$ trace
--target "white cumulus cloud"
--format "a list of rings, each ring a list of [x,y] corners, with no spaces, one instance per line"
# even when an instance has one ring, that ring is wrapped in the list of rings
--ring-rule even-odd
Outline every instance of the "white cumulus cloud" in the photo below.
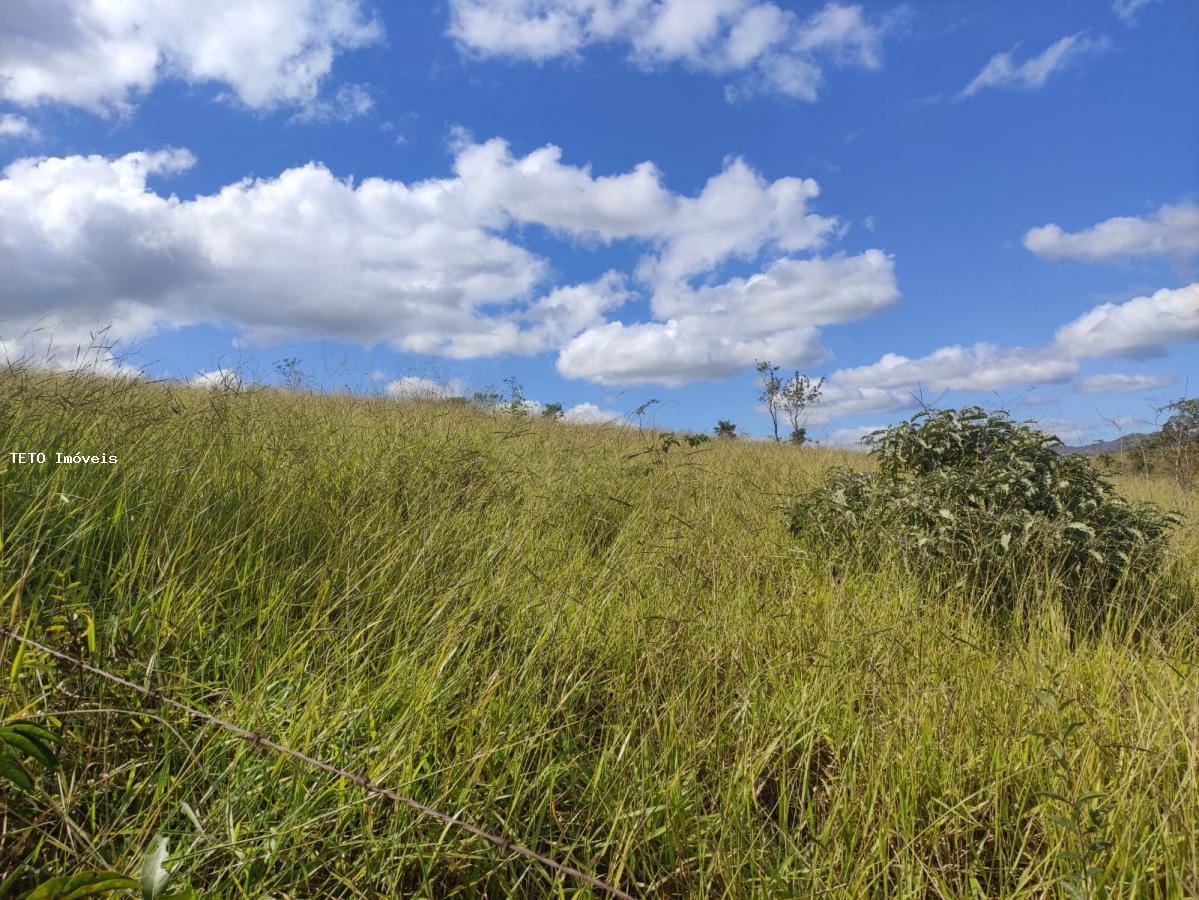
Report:
[[[1054,349],[1078,357],[1125,357],[1140,358],[1161,355],[1168,344],[1199,340],[1199,282],[1177,289],[1162,289],[1147,297],[1137,297],[1119,304],[1107,303],[1098,306],[1057,330],[1054,341]]]
[[[650,305],[659,321],[629,324],[613,322],[584,331],[564,346],[557,361],[560,374],[611,385],[652,382],[674,387],[698,379],[724,378],[762,358],[784,365],[807,365],[825,358],[818,327],[868,316],[886,308],[899,298],[892,258],[875,249],[859,255],[799,260],[783,257],[758,275],[694,289],[682,283],[659,289]]]
[[[0,141],[11,139],[34,140],[41,136],[38,129],[29,122],[27,118],[13,114],[2,114],[0,118]]]
[[[408,400],[439,400],[466,396],[466,384],[460,379],[455,379],[445,382],[419,376],[404,376],[387,383],[384,389],[386,395],[397,399]]]
[[[591,403],[581,403],[568,408],[564,413],[562,417],[564,421],[580,424],[600,424],[604,425],[625,424],[625,418],[623,414],[615,411],[601,408]]]
[[[1145,217],[1113,217],[1080,232],[1064,232],[1056,223],[1029,229],[1024,238],[1024,247],[1048,260],[1071,259],[1089,262],[1102,262],[1120,258],[1148,256],[1185,256],[1199,253],[1199,204],[1183,203],[1175,205],[1164,205]]]
[[[410,182],[378,178],[342,179],[317,162],[230,185],[184,200],[152,185],[197,163],[187,150],[17,160],[0,177],[0,219],[12,225],[0,233],[0,265],[7,289],[0,294],[0,318],[9,337],[51,313],[76,337],[97,323],[110,323],[115,338],[138,338],[166,328],[206,322],[223,324],[258,342],[322,336],[455,358],[560,350],[560,371],[609,384],[638,380],[677,384],[695,378],[720,377],[761,357],[796,362],[821,358],[818,326],[872,315],[898,298],[892,259],[880,251],[797,260],[792,254],[819,250],[838,229],[837,220],[810,209],[820,189],[812,180],[787,177],[768,182],[741,159],[732,159],[693,194],[672,192],[650,161],[622,173],[595,175],[585,166],[568,165],[552,145],[517,157],[502,139],[478,143],[460,139],[450,176]],[[552,262],[517,242],[528,226],[583,248],[624,240],[642,250],[633,274],[609,271],[586,283],[551,284]],[[617,311],[638,292],[650,299],[651,322],[612,320]],[[732,260],[764,268],[756,275],[713,282],[719,267]]]
[[[126,111],[162,78],[179,78],[192,83],[212,82],[225,87],[240,103],[257,110],[314,104],[338,54],[382,39],[382,28],[357,0],[154,0],[115,3],[110,0],[6,0],[0,7],[0,99],[26,106],[47,102],[69,104],[97,112]]]
[[[194,386],[221,389],[233,389],[242,386],[242,379],[236,371],[222,368],[198,373],[188,381]]]
[[[610,44],[627,47],[632,63],[647,68],[676,64],[695,70],[735,78],[726,91],[731,100],[759,92],[772,92],[811,102],[818,98],[825,65],[837,65],[876,69],[882,66],[882,42],[895,17],[870,20],[859,5],[830,3],[806,18],[773,3],[754,0],[451,0],[450,33],[467,52],[484,56],[502,56],[535,61],[576,57],[591,45]]]
[[[1046,349],[1004,348],[986,342],[968,346],[955,345],[940,348],[922,357],[912,358],[889,352],[872,364],[834,371],[829,377],[818,416],[826,420],[855,413],[891,411],[916,407],[922,400],[932,402],[945,391],[991,391],[1017,384],[1042,384],[1066,381],[1078,371],[1077,360],[1056,355]]]
[[[1199,340],[1199,282],[1179,289],[1163,289],[1148,297],[1138,297],[1119,304],[1100,304],[1057,330],[1051,343],[1033,348],[1007,348],[987,343],[947,346],[915,359],[889,352],[872,364],[837,370],[830,375],[814,420],[822,423],[853,414],[913,409],[923,402],[937,402],[941,393],[951,391],[994,391],[1009,387],[1053,384],[1068,381],[1078,372],[1082,360],[1090,358],[1151,356],[1163,354],[1168,345]],[[1134,391],[1169,385],[1173,380],[1165,376],[1096,375],[1080,382],[1080,390],[1091,392]]]
[[[1002,348],[985,342],[969,347],[957,345],[941,348],[923,357],[913,359],[894,353],[885,354],[879,361],[868,366],[839,370],[832,375],[833,382],[841,387],[863,387],[901,389],[918,386],[934,391],[955,390],[977,391],[994,390],[1014,384],[1036,383],[1041,384],[1068,380],[1078,369],[1074,360],[1060,358],[1045,350],[1018,348]]]
[[[618,321],[585,331],[563,347],[558,360],[558,371],[567,378],[580,378],[606,385],[654,383],[675,387],[697,380],[726,377],[760,359],[776,360],[783,364],[802,364],[819,361],[825,357],[816,327],[798,328],[756,337],[719,334],[703,317],[690,317],[663,323],[654,322],[625,325]]]
[[[487,330],[479,305],[523,299],[544,275],[545,261],[483,227],[454,197],[464,186],[433,181],[411,185],[372,178],[355,185],[314,164],[287,170],[274,178],[241,181],[188,201],[155,192],[146,184],[149,175],[168,175],[194,164],[189,152],[133,153],[113,160],[97,156],[21,160],[7,167],[0,183],[0,218],[15,225],[0,234],[0,268],[5,271],[6,289],[0,296],[0,314],[9,330],[19,330],[31,315],[60,314],[71,326],[110,321],[117,338],[151,333],[156,325],[183,325],[201,321],[230,322],[258,340],[321,335],[363,342],[418,343],[429,329],[443,337]]]

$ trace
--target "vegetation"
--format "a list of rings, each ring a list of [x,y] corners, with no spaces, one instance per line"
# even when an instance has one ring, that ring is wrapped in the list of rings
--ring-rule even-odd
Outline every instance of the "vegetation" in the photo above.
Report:
[[[1181,398],[1157,410],[1159,414],[1169,414],[1160,430],[1137,445],[1135,451],[1131,456],[1133,467],[1142,472],[1156,472],[1169,476],[1183,488],[1191,486],[1199,472],[1199,398]]]
[[[779,367],[767,361],[760,361],[755,365],[763,387],[758,399],[764,406],[771,420],[773,437],[776,442],[780,441],[779,426],[780,418],[784,418],[790,425],[789,441],[797,446],[806,443],[806,430],[804,426],[809,410],[818,403],[822,395],[824,379],[815,380],[796,371],[790,379],[784,380],[779,376]]]
[[[1194,896],[1199,894],[1199,691],[1195,493],[1157,475],[1120,475],[1120,494],[1180,510],[1164,564],[1092,631],[1074,629],[1053,595],[1023,606],[1023,617],[998,617],[979,606],[974,584],[956,579],[934,596],[921,572],[885,554],[865,566],[851,547],[790,534],[786,508],[837,469],[919,468],[894,441],[891,458],[750,441],[664,442],[660,431],[576,425],[459,404],[225,387],[213,390],[17,371],[0,376],[0,625],[538,850],[639,896],[750,897]],[[523,858],[76,669],[0,637],[0,723],[38,725],[54,768],[20,755],[34,790],[0,785],[0,895],[17,897],[45,882],[125,877],[167,892],[223,897],[586,896],[592,893]],[[52,452],[116,455],[118,464],[54,465]],[[49,451],[47,465],[13,463],[7,450]]]
[[[801,445],[806,442],[806,429],[804,425],[809,410],[819,402],[823,391],[824,377],[816,380],[797,372],[781,387],[782,408],[791,427],[789,439],[792,444]]]
[[[1083,606],[1102,613],[1108,603],[1126,600],[1142,603],[1151,596],[1164,564],[1171,518],[1152,504],[1126,502],[1085,457],[1058,454],[1058,440],[1000,414],[969,407],[961,411],[929,410],[872,437],[878,472],[836,471],[818,488],[799,498],[791,517],[792,532],[809,542],[870,565],[892,559],[937,589],[957,583],[981,603],[1011,610],[1014,604],[1055,594],[1073,615]]]
[[[767,361],[757,361],[756,367],[762,386],[762,390],[759,396],[759,400],[764,406],[771,420],[773,437],[776,442],[780,441],[779,430],[779,420],[782,413],[782,380],[779,375],[779,367]]]
[[[726,439],[734,439],[738,436],[737,431],[737,426],[729,420],[719,420],[713,431],[717,438]]]

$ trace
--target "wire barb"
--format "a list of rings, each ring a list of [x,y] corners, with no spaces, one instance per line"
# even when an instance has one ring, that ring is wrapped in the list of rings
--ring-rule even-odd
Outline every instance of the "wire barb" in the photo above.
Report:
[[[373,783],[363,776],[352,773],[220,718],[192,707],[31,639],[0,626],[0,636],[14,640],[157,702],[182,711],[194,719],[214,725],[254,745],[267,748],[359,786],[368,793],[386,797],[421,814],[485,840],[501,850],[512,852],[621,900],[635,900],[632,895],[599,879],[502,836],[490,833],[454,815],[437,810],[387,787]]]

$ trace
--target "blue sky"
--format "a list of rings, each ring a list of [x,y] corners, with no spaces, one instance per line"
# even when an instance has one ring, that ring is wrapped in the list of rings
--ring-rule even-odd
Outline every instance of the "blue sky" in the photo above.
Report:
[[[474,391],[517,377],[530,399],[563,402],[580,421],[628,411],[652,397],[662,427],[701,430],[723,417],[760,436],[770,425],[755,398],[756,358],[829,379],[811,431],[837,443],[910,414],[917,395],[940,404],[1002,403],[1077,442],[1148,428],[1154,407],[1195,389],[1199,369],[1199,5],[1181,1],[830,4],[753,0],[459,0],[431,4],[325,0],[137,4],[17,0],[0,11],[0,336],[9,355],[44,353],[51,333],[60,362],[104,324],[151,374],[190,379],[232,369],[272,381],[275,361],[293,357],[323,385],[398,394]]]

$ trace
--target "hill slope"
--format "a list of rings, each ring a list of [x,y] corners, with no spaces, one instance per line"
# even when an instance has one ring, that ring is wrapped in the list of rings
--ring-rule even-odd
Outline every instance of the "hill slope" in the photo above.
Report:
[[[660,434],[548,423],[456,406],[269,392],[239,393],[14,373],[0,378],[4,447],[117,456],[117,464],[39,465],[0,459],[0,580],[5,626],[93,658],[98,665],[561,859],[635,894],[649,896],[1043,896],[1071,878],[1072,835],[1041,794],[1101,791],[1109,806],[1099,830],[1113,844],[1095,863],[1112,893],[1178,896],[1199,893],[1196,620],[1189,598],[1134,612],[1092,635],[1072,634],[1049,602],[1019,622],[987,619],[962,595],[933,598],[894,571],[855,571],[808,553],[786,534],[783,506],[833,464],[862,465],[862,456],[735,441],[664,449]],[[64,735],[62,776],[40,778],[41,794],[3,793],[1,866],[24,888],[47,876],[105,864],[133,873],[156,832],[170,837],[172,884],[216,896],[534,896],[577,889],[536,864],[181,716],[0,638],[7,690],[0,692],[0,718],[39,716]],[[1132,481],[1124,489],[1189,510],[1195,499],[1162,482]],[[1193,529],[1177,545],[1192,565],[1172,586],[1178,597],[1194,597],[1197,544]],[[1044,737],[1076,718],[1084,724],[1062,738],[1063,776]]]
[[[1113,454],[1130,451],[1149,439],[1153,438],[1156,434],[1144,433],[1130,433],[1111,440],[1094,442],[1080,446],[1061,446],[1058,451],[1068,454],[1090,455]]]

